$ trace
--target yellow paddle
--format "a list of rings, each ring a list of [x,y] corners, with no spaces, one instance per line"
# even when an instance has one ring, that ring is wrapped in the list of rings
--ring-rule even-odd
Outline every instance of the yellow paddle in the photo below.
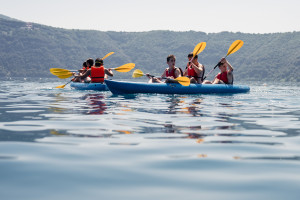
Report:
[[[138,69],[134,70],[134,71],[132,75],[133,79],[134,78],[140,77],[145,75],[141,70]],[[153,77],[154,77],[154,76],[153,75]]]
[[[229,48],[226,57],[225,55],[225,59],[228,55],[235,53],[237,51],[243,46],[244,42],[241,40],[237,40],[233,42]],[[218,62],[218,64],[202,79],[205,80],[210,73],[218,66],[220,65],[220,62]]]
[[[113,52],[111,52],[107,54],[101,59],[103,60],[109,56],[115,53]]]
[[[51,68],[50,70],[51,74],[52,74],[59,77],[60,79],[59,75],[60,76],[66,75],[64,76],[71,75],[68,77],[72,76],[73,72],[72,74],[72,71],[64,69],[56,68]],[[68,78],[67,76],[66,78]]]
[[[65,79],[70,77],[74,75],[71,73],[70,74],[66,74],[58,75],[56,76],[61,79]]]
[[[190,79],[187,77],[179,77],[175,79],[173,79],[182,85],[185,86],[189,86],[190,84]],[[140,77],[145,75],[147,74],[144,74],[141,70],[137,69],[133,72],[133,73],[132,77],[135,78]],[[149,76],[153,77],[155,76],[151,75]]]
[[[70,80],[70,81],[63,85],[58,86],[55,88],[63,88],[73,80]]]
[[[50,71],[51,73],[60,72],[70,72],[70,70],[58,68],[51,68]]]
[[[193,56],[191,60],[190,59],[189,63],[192,64],[191,62],[193,61],[194,57],[204,50],[206,46],[206,42],[200,42],[202,43],[198,43],[195,47],[193,51]]]
[[[193,58],[205,49],[206,45],[206,42],[200,42],[202,43],[198,43],[195,47],[193,51]]]
[[[135,64],[133,63],[129,63],[125,64],[119,67],[115,68],[110,68],[119,72],[128,72],[135,67]]]
[[[68,71],[70,72],[60,71],[52,71],[51,73],[56,76],[64,75],[68,75],[71,74],[72,76],[72,72]]]

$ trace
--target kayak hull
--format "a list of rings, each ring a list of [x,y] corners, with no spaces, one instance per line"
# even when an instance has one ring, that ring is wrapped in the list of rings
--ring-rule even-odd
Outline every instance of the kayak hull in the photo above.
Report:
[[[90,90],[103,91],[107,91],[109,90],[107,86],[105,85],[107,84],[99,83],[83,83],[77,82],[73,82],[69,85],[73,88],[79,90]]]
[[[180,84],[174,83],[156,83],[134,82],[117,81],[109,80],[104,80],[109,89],[113,94],[125,94],[144,93],[148,93],[171,94],[214,94],[212,93],[219,94],[223,94],[230,93],[228,94],[239,93],[244,93],[250,91],[250,87],[243,85],[236,85],[214,84],[191,84],[188,86],[184,86]]]

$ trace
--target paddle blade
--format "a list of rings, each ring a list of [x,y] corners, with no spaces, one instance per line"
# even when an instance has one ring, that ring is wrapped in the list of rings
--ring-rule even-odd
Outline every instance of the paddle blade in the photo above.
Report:
[[[128,72],[135,67],[135,64],[133,63],[128,63],[126,64],[125,64],[119,67],[115,68],[113,68],[113,69],[119,72]]]
[[[70,72],[70,70],[59,68],[51,68],[50,70],[51,74],[53,72]]]
[[[206,42],[200,42],[202,43],[198,43],[195,47],[193,51],[193,56],[194,58],[196,54],[197,55],[204,50],[206,46]]]
[[[233,42],[228,50],[228,52],[226,56],[230,55],[231,54],[232,54],[237,51],[242,47],[244,42],[241,40],[235,40],[237,41]]]
[[[177,82],[184,86],[189,86],[190,84],[190,79],[187,77],[179,77],[174,80],[179,81]]]
[[[51,68],[50,70],[51,74],[56,75],[54,76],[69,75],[71,74],[72,76],[72,72],[70,70],[58,68]]]
[[[111,52],[107,54],[101,59],[103,60],[109,56],[115,53],[113,52]]]
[[[56,71],[60,71],[62,69],[58,68],[50,68],[50,72]]]
[[[133,72],[133,73],[132,77],[135,78],[143,76],[144,74],[141,70],[137,69]]]
[[[65,79],[70,77],[74,74],[71,73],[69,74],[57,75],[57,77],[61,79]]]
[[[72,76],[72,72],[68,72],[58,71],[52,71],[51,73],[56,76],[64,75],[68,75],[71,74]]]

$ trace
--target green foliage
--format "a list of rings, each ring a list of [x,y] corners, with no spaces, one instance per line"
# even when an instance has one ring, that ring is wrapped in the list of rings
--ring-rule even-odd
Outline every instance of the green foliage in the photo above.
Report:
[[[255,81],[259,80],[270,81],[287,81],[300,82],[300,71],[298,70],[300,65],[300,32],[279,33],[267,34],[251,34],[226,32],[216,33],[208,33],[191,31],[185,32],[161,31],[137,32],[107,32],[87,30],[70,30],[52,27],[36,24],[31,25],[25,22],[8,19],[4,19],[0,17],[0,75],[7,77],[53,77],[49,71],[50,68],[62,68],[74,70],[81,68],[82,62],[91,57],[92,58],[102,57],[112,51],[116,53],[105,59],[105,66],[113,68],[120,66],[126,63],[132,62],[136,64],[136,68],[143,70],[143,72],[157,75],[161,75],[166,66],[166,57],[170,54],[176,55],[177,60],[175,64],[183,69],[186,67],[188,53],[192,52],[196,44],[203,42],[207,43],[206,49],[199,54],[199,61],[206,66],[206,72],[210,71],[217,63],[220,59],[226,55],[229,47],[235,40],[240,39],[244,41],[244,46],[237,52],[227,57],[229,61],[233,66],[235,79],[240,82],[244,81]],[[126,73],[115,72],[115,77],[126,78],[131,77],[132,72]],[[207,78],[211,81],[218,72],[218,68]]]

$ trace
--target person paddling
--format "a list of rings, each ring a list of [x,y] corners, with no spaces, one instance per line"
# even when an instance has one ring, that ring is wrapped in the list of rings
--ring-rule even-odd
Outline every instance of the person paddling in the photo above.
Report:
[[[104,79],[107,78],[107,74],[109,76],[113,76],[113,73],[111,69],[109,67],[108,69],[104,68],[103,61],[103,59],[97,58],[95,61],[95,66],[91,66],[91,68],[86,71],[82,76],[79,77],[82,79],[84,79],[89,76],[91,77],[91,82],[94,83],[104,83]]]
[[[205,74],[205,69],[203,65],[198,62],[198,55],[195,55],[193,59],[193,52],[189,54],[188,53],[188,58],[189,62],[187,64],[185,71],[183,75],[188,77],[189,78],[191,83],[196,83],[200,84],[203,82],[204,72]]]
[[[73,76],[75,76],[71,81],[75,82],[79,82],[82,80],[79,80],[79,76],[80,76],[86,72],[88,68],[87,66],[87,62],[85,61],[84,63],[83,61],[82,68],[78,70],[78,72],[79,73],[73,72]],[[85,80],[89,82],[90,80],[91,79],[87,80]]]
[[[218,66],[220,70],[220,73],[217,74],[212,82],[208,81],[204,81],[204,84],[233,84],[233,68],[231,64],[224,58],[222,58],[219,63]]]
[[[88,76],[84,78],[82,78],[83,74],[94,65],[94,60],[91,58],[90,58],[86,60],[87,61],[83,63],[83,67],[79,70],[78,69],[79,73],[77,76],[75,73],[73,74],[75,77],[75,78],[71,80],[74,82],[90,82],[91,80],[90,76]]]
[[[78,71],[83,74],[90,68],[88,67],[87,66],[87,62],[85,62],[87,61],[83,62],[82,67],[79,71],[78,69]]]
[[[150,83],[157,83],[164,82],[160,80],[162,79],[166,79],[165,83],[170,83],[172,82],[177,83],[177,81],[175,81],[171,80],[180,77],[181,77],[181,72],[179,68],[175,67],[176,59],[175,55],[169,55],[167,58],[167,60],[168,68],[165,69],[163,75],[162,73],[161,78],[158,78],[151,76],[147,73],[146,76],[150,79],[149,82]]]

